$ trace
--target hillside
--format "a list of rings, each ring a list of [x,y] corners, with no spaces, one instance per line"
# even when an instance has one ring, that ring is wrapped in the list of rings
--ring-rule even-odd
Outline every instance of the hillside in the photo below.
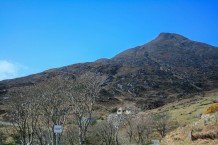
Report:
[[[101,95],[98,101],[104,103],[118,103],[123,100],[120,99],[133,101],[139,107],[143,109],[153,109],[162,106],[167,103],[187,98],[199,93],[203,95],[205,91],[212,90],[218,87],[218,48],[207,44],[190,40],[180,35],[172,33],[161,33],[159,36],[150,42],[145,44],[144,45],[129,49],[121,53],[110,59],[100,59],[94,62],[75,64],[59,68],[49,70],[36,74],[25,77],[9,80],[0,81],[0,94],[2,98],[10,89],[33,85],[43,81],[49,80],[55,76],[68,77],[75,77],[79,74],[90,71],[96,73],[104,74],[108,76],[105,89],[101,91]]]
[[[195,96],[195,98],[181,100],[176,102],[170,103],[161,108],[152,110],[152,111],[156,112],[165,111],[169,111],[171,115],[173,120],[177,120],[181,126],[167,134],[168,135],[164,138],[163,138],[161,143],[164,145],[172,144],[175,145],[187,144],[192,145],[214,145],[218,143],[218,139],[212,139],[207,136],[209,136],[215,132],[217,132],[217,121],[218,112],[216,112],[208,114],[209,116],[202,117],[202,114],[205,113],[208,108],[218,102],[217,95],[218,97],[218,90],[212,90],[214,91],[210,91],[206,92],[205,97],[199,96]],[[204,138],[200,138],[192,141],[190,137],[190,131],[193,130],[195,136],[204,136]],[[218,138],[217,137],[218,133],[214,137]]]

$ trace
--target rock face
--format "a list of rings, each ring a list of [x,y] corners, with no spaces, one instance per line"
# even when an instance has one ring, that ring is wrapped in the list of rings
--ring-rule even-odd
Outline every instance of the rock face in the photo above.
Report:
[[[63,77],[70,76],[75,77],[79,74],[89,71],[102,74],[105,74],[109,76],[107,84],[105,89],[101,91],[101,96],[98,101],[105,102],[116,101],[115,97],[123,96],[127,100],[136,101],[136,104],[145,109],[158,107],[170,101],[187,97],[194,93],[201,93],[206,90],[210,90],[218,87],[218,48],[200,42],[192,41],[180,35],[172,33],[161,33],[157,38],[144,45],[129,49],[121,53],[110,59],[100,59],[95,62],[76,64],[46,71],[41,73],[11,80],[0,81],[0,93],[3,94],[12,88],[17,87],[33,85],[39,82],[47,80],[55,76],[59,76]]]

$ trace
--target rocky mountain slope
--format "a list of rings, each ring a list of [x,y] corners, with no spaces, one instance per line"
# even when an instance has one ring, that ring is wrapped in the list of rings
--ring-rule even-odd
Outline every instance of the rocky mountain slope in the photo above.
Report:
[[[172,33],[161,33],[159,36],[150,42],[144,45],[129,49],[121,53],[110,59],[100,59],[94,62],[76,64],[49,70],[36,74],[21,78],[6,80],[0,82],[0,93],[3,97],[7,91],[15,87],[17,88],[32,85],[39,82],[47,80],[55,76],[59,76],[63,77],[70,76],[75,77],[79,74],[89,71],[99,74],[106,74],[108,78],[105,89],[101,91],[101,96],[98,101],[101,102],[119,102],[121,97],[127,100],[135,101],[136,105],[144,109],[152,109],[163,105],[168,102],[189,97],[193,94],[202,93],[207,90],[211,90],[218,87],[218,48],[207,44],[190,40],[180,35]]]

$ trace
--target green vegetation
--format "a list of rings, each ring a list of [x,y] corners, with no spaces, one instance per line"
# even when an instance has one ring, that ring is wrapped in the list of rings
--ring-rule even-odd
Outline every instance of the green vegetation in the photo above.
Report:
[[[218,97],[217,99],[218,93],[218,91],[210,91],[212,92],[207,92],[205,95],[205,97],[199,96],[198,95],[191,98],[186,99],[167,104],[162,107],[152,110],[152,112],[156,113],[160,112],[169,111],[170,115],[172,116],[172,120],[174,120],[176,121],[182,126],[192,123],[199,120],[200,116],[212,105],[216,104],[218,101]]]

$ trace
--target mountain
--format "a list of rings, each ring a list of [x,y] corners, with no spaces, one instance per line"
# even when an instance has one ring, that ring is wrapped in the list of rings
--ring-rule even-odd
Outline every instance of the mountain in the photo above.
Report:
[[[8,90],[15,88],[32,85],[50,79],[55,76],[67,77],[75,77],[79,74],[89,71],[99,74],[104,74],[108,75],[108,80],[106,83],[106,88],[101,91],[101,96],[98,101],[104,103],[116,102],[118,103],[123,100],[136,102],[134,103],[143,109],[152,109],[163,105],[166,103],[185,98],[190,97],[194,94],[199,93],[203,94],[205,91],[214,89],[218,87],[218,48],[207,44],[190,40],[178,34],[170,33],[161,33],[157,38],[146,44],[129,49],[117,55],[110,59],[100,59],[94,62],[76,64],[54,69],[52,69],[36,74],[25,77],[9,80],[0,81],[0,92],[1,96],[4,96]]]

